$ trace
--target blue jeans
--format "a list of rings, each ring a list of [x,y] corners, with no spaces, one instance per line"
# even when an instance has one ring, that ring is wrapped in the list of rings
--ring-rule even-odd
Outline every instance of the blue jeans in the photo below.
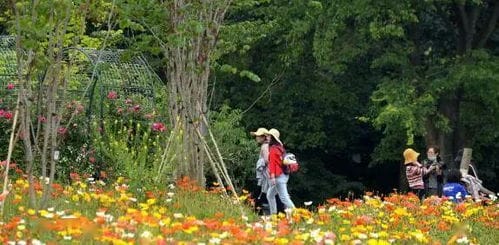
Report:
[[[295,208],[295,204],[291,201],[290,196],[287,189],[287,183],[290,175],[282,174],[280,176],[276,177],[276,183],[275,185],[271,184],[267,192],[267,198],[269,205],[271,215],[272,214],[276,214],[277,212],[276,194],[279,194],[279,197],[281,201],[285,206],[287,208]]]

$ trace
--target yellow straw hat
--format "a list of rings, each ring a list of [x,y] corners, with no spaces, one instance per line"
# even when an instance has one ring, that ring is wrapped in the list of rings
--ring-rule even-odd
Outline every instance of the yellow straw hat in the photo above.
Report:
[[[257,131],[253,132],[251,132],[249,133],[253,136],[262,136],[270,133],[268,133],[269,131],[265,128],[258,128]]]
[[[407,148],[403,153],[404,159],[404,164],[407,164],[418,161],[417,160],[417,156],[418,157],[420,153],[417,152],[411,148]]]
[[[276,129],[273,128],[269,130],[268,133],[268,134],[273,136],[276,141],[282,145],[283,145],[279,137],[280,137],[280,132]]]

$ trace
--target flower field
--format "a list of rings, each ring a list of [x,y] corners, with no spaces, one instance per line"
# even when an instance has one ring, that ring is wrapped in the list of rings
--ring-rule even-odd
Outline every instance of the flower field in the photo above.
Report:
[[[367,193],[363,199],[348,201],[329,199],[313,210],[302,208],[295,209],[287,218],[285,214],[269,217],[259,217],[252,212],[249,195],[243,195],[238,199],[247,204],[237,205],[237,199],[230,200],[221,198],[221,189],[201,190],[186,179],[162,188],[131,190],[125,179],[119,178],[114,184],[101,181],[79,181],[77,177],[70,186],[52,185],[53,192],[49,207],[36,211],[28,207],[29,197],[28,181],[21,178],[13,181],[9,194],[1,195],[4,202],[4,212],[0,228],[0,240],[4,244],[70,244],[74,243],[91,244],[495,244],[499,239],[499,204],[495,202],[481,204],[470,201],[456,204],[444,199],[430,198],[420,204],[416,196],[393,194],[382,199]]]

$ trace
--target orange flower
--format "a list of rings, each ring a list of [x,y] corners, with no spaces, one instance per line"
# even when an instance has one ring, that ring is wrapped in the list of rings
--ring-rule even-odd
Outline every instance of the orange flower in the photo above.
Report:
[[[450,226],[445,222],[446,221],[440,220],[437,225],[437,229],[442,231],[446,231],[450,230]]]
[[[0,202],[5,200],[9,193],[9,191],[5,190],[4,192],[0,194]]]

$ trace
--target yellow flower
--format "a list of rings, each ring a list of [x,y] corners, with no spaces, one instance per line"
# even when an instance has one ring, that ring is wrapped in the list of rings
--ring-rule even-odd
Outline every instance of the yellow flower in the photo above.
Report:
[[[153,205],[158,201],[154,198],[149,199],[147,200],[147,204],[151,206],[152,205]]]
[[[280,238],[276,239],[275,243],[278,244],[288,244],[289,242],[289,240],[285,238]]]
[[[417,230],[413,232],[408,233],[413,237],[419,242],[424,243],[428,243],[428,239],[426,237],[420,230]]]
[[[300,240],[305,241],[309,239],[310,238],[310,234],[308,233],[300,233],[302,234],[298,234],[293,238],[296,240]]]
[[[404,207],[397,207],[394,211],[395,214],[399,216],[409,216],[410,214],[408,213],[406,208]]]
[[[367,243],[369,245],[389,245],[390,243],[388,241],[384,240],[369,239]]]
[[[117,184],[121,184],[124,183],[124,177],[118,177],[118,178],[116,182]]]
[[[200,229],[196,226],[192,226],[186,229],[183,229],[184,232],[188,234],[191,234],[199,230]]]
[[[350,236],[346,234],[343,234],[340,236],[340,240],[343,241],[347,241],[351,240],[351,237]]]

